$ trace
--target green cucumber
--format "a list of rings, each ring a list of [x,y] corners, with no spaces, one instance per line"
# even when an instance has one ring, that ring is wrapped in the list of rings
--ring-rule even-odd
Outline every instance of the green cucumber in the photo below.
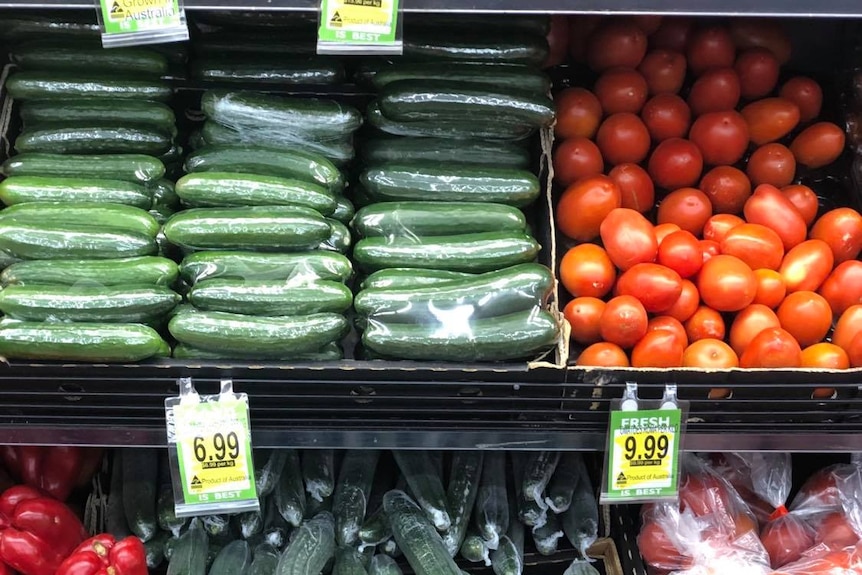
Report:
[[[212,515],[201,515],[201,521],[204,528],[210,538],[211,542],[225,539],[231,536],[231,531],[230,517],[227,515]]]
[[[334,491],[334,451],[330,449],[309,449],[303,451],[301,463],[303,481],[307,492],[312,499],[321,502],[332,495]]]
[[[442,164],[461,164],[484,165],[493,167],[506,166],[513,168],[528,168],[532,161],[529,149],[515,144],[503,141],[475,140],[461,140],[455,146],[448,138],[424,137],[410,137],[388,136],[366,140],[359,149],[363,163],[368,166],[373,166],[390,163],[415,162],[424,162]]]
[[[495,35],[491,41],[486,34],[479,34],[474,30],[464,33],[455,34],[451,33],[442,34],[436,29],[412,31],[410,35],[404,39],[404,56],[416,60],[464,60],[503,63],[517,63],[538,66],[544,62],[548,55],[548,44],[544,36],[509,29],[504,35]]]
[[[0,201],[7,205],[35,202],[76,202],[121,204],[144,209],[150,209],[152,202],[152,194],[141,184],[126,181],[68,177],[12,176],[0,182]]]
[[[548,512],[544,502],[540,503],[524,492],[523,487],[531,456],[528,452],[512,452],[512,468],[514,484],[515,509],[517,510],[517,514],[522,523],[528,526],[536,528],[542,527],[546,523]]]
[[[176,208],[180,208],[180,202],[175,189],[175,184],[169,180],[165,179],[161,179],[147,184],[146,189],[151,192],[153,207],[161,206],[165,207]]]
[[[403,554],[400,548],[394,538],[389,539],[379,546],[380,551],[390,557],[395,558],[401,557]]]
[[[360,181],[365,191],[373,198],[379,201],[422,201],[433,200],[449,202],[493,202],[519,207],[528,205],[538,198],[542,187],[537,177],[525,170],[471,166],[453,168],[424,163],[389,164],[366,170],[360,176]]]
[[[254,54],[232,54],[218,57],[206,56],[193,60],[191,64],[191,76],[197,80],[231,82],[256,82],[277,83],[281,85],[334,85],[342,82],[345,77],[344,67],[338,61],[315,57],[285,57],[280,55]]]
[[[563,538],[564,534],[560,520],[560,516],[554,513],[548,513],[546,522],[543,526],[532,529],[532,534],[536,549],[542,556],[550,556],[557,552],[559,539]]]
[[[264,520],[262,509],[252,511],[248,511],[232,516],[235,520],[237,525],[235,526],[234,530],[239,532],[240,536],[244,539],[249,540],[263,532]]]
[[[59,178],[67,177],[87,179],[119,180],[143,184],[157,180],[165,174],[165,165],[153,156],[130,154],[88,155],[28,153],[15,156],[6,160],[0,170],[6,177],[29,176],[54,177]]]
[[[313,499],[307,499],[307,503],[305,513],[305,518],[311,518],[321,512],[325,511],[332,512],[332,497],[328,497],[320,501]]]
[[[364,565],[364,557],[362,553],[356,549],[351,547],[340,547],[335,554],[335,560],[332,575],[368,575]]]
[[[348,450],[344,456],[333,496],[333,514],[335,518],[336,526],[335,536],[339,545],[354,545],[358,540],[358,534],[366,514],[368,501],[371,491],[375,473],[380,454],[378,450]]]
[[[280,449],[275,449],[271,450],[254,450],[255,468],[255,486],[259,497],[268,497],[274,490],[280,480],[287,458],[287,451]]]
[[[208,550],[209,546],[207,535],[198,518],[192,520],[189,529],[174,544],[167,570],[167,575],[206,575]]]
[[[359,531],[358,537],[362,543],[360,547],[367,546],[375,546],[383,543],[392,537],[392,533],[387,520],[384,509],[382,505],[364,521]]]
[[[163,484],[159,490],[159,495],[157,501],[157,522],[160,529],[164,532],[168,532],[174,537],[179,537],[182,531],[189,522],[189,517],[179,518],[176,516],[173,489],[170,484]]]
[[[484,562],[486,566],[490,566],[489,547],[489,543],[476,533],[468,532],[460,548],[461,557],[472,563]]]
[[[575,559],[562,575],[600,575],[600,573],[588,560],[582,559]]]
[[[314,351],[342,337],[348,327],[346,319],[340,314],[323,313],[300,317],[256,317],[220,312],[183,312],[178,313],[170,320],[168,329],[177,341],[205,350],[220,352],[227,349],[252,352],[260,357],[276,358]]]
[[[144,544],[147,569],[154,570],[159,567],[165,560],[164,550],[166,541],[171,538],[170,532],[160,531],[154,538]]]
[[[353,253],[354,260],[364,271],[371,272],[388,267],[414,267],[476,273],[491,271],[533,261],[537,257],[540,247],[534,239],[524,233],[514,232],[488,232],[483,233],[425,238],[365,238],[356,243]]]
[[[171,537],[165,542],[164,547],[164,555],[166,560],[170,561],[172,557],[175,548],[179,541],[179,538],[175,538]]]
[[[190,173],[209,172],[229,172],[267,175],[310,182],[321,186],[334,193],[344,188],[344,176],[332,162],[320,154],[298,149],[288,150],[274,150],[261,146],[233,144],[209,144],[198,149],[185,160],[185,170]]]
[[[288,536],[291,530],[291,526],[286,522],[279,512],[275,502],[275,497],[271,495],[266,498],[265,505],[263,540],[278,549],[282,549],[286,544],[288,540]]]
[[[582,465],[582,455],[577,452],[563,452],[548,486],[545,502],[554,513],[561,514],[568,510],[571,504],[574,491],[580,478],[580,469]]]
[[[230,543],[223,547],[216,557],[212,565],[209,570],[208,575],[232,575],[243,574],[250,567],[252,560],[251,550],[247,542],[243,540],[238,540]]]
[[[444,532],[451,527],[451,521],[447,507],[445,490],[430,454],[426,451],[416,451],[394,450],[393,454],[397,464],[406,481],[415,500],[428,518],[438,531]]]
[[[598,505],[586,465],[581,458],[578,467],[578,480],[569,509],[562,516],[563,529],[568,540],[579,554],[581,559],[587,559],[587,549],[597,540],[598,524]]]
[[[45,100],[54,99],[64,100],[72,98],[106,98],[138,100],[168,101],[172,95],[172,90],[169,84],[161,80],[119,77],[115,75],[82,73],[78,71],[23,71],[13,75],[6,81],[6,89],[15,100]]]
[[[526,227],[525,217],[519,209],[503,204],[476,202],[406,201],[402,202],[381,202],[361,208],[356,214],[352,222],[352,228],[360,237],[377,237],[404,236],[411,237],[440,236],[497,231],[524,231]]]
[[[164,233],[172,244],[188,249],[225,249],[279,251],[301,250],[315,247],[330,236],[331,228],[322,215],[314,210],[292,206],[256,206],[231,208],[198,208],[185,210],[174,215],[164,227]]]
[[[63,10],[47,12],[41,10],[32,12],[17,11],[6,11],[0,23],[0,38],[7,41],[8,45],[16,44],[37,37],[45,37],[67,39],[94,39],[98,42],[99,34],[99,26],[92,14],[70,10]]]
[[[332,218],[337,220],[344,224],[349,224],[355,214],[355,208],[352,202],[342,195],[335,196],[336,205],[335,209],[331,215]]]
[[[158,451],[154,449],[137,449],[133,456],[122,458],[123,490],[123,501],[125,512],[129,526],[133,534],[145,542],[153,538],[158,530],[156,511],[156,504],[158,492]],[[0,337],[4,334],[0,330]]]
[[[144,48],[124,48],[104,49],[96,44],[88,43],[79,44],[56,40],[37,40],[15,46],[10,55],[10,60],[24,70],[44,70],[65,71],[77,69],[84,73],[114,73],[118,70],[137,77],[165,75],[168,71],[168,62],[164,56],[154,51]]]
[[[344,254],[349,252],[352,242],[351,234],[349,228],[344,224],[338,220],[330,218],[326,218],[327,223],[331,226],[331,236],[319,244],[318,249],[322,250],[331,251]]]
[[[105,229],[101,231],[89,226],[54,223],[49,229],[43,225],[0,220],[0,249],[16,257],[23,259],[104,259],[151,255],[155,254],[157,249],[155,240],[149,236],[118,230]]]
[[[352,276],[352,265],[346,257],[337,253],[317,251],[289,254],[267,254],[254,252],[226,251],[210,251],[194,253],[185,257],[178,268],[182,277],[188,284],[193,285],[197,282],[216,278],[267,281],[280,281],[292,283],[303,283],[318,280],[345,282]]]
[[[482,471],[483,455],[482,451],[460,451],[453,454],[447,492],[447,508],[450,514],[451,522],[450,528],[443,535],[443,541],[450,555],[454,558],[457,554],[465,537],[477,496]]]
[[[372,559],[368,571],[368,575],[403,575],[403,574],[400,568],[393,558],[387,555],[379,554],[372,557]]]
[[[253,559],[246,575],[274,575],[279,559],[279,553],[277,548],[269,543],[263,543],[256,546],[253,551]]]
[[[525,466],[522,490],[524,496],[531,499],[541,507],[547,509],[547,504],[544,497],[546,488],[552,477],[560,459],[560,453],[556,451],[536,451],[530,453]]]
[[[327,512],[322,512],[310,520],[304,523],[298,528],[280,559],[276,569],[276,575],[316,575],[320,573],[328,561],[335,555],[335,522],[331,513]]]
[[[360,284],[360,291],[372,289],[399,289],[429,286],[437,286],[455,281],[466,280],[476,275],[459,272],[452,272],[445,270],[432,270],[416,268],[387,268],[371,273]]]
[[[522,92],[545,94],[550,91],[551,83],[549,77],[535,68],[525,65],[466,61],[464,62],[429,62],[417,63],[413,62],[397,63],[381,70],[372,77],[372,84],[378,91],[395,82],[404,81],[413,82],[427,80],[454,82],[469,85],[479,85],[495,91],[518,93]]]
[[[142,256],[122,259],[90,260],[28,261],[15,263],[3,270],[0,280],[3,286],[18,285],[51,284],[69,286],[82,286],[86,285],[111,286],[127,284],[144,285],[169,286],[174,283],[178,275],[177,264],[170,259],[154,256]]]
[[[533,134],[535,129],[531,124],[508,121],[504,118],[488,119],[470,119],[464,118],[453,121],[448,120],[396,121],[385,116],[381,110],[379,100],[374,100],[368,105],[366,116],[370,125],[385,133],[396,136],[404,136],[424,138],[439,138],[453,140],[474,140],[517,141],[524,140]]]
[[[417,504],[402,491],[392,490],[384,496],[384,506],[396,541],[416,575],[460,575],[460,570],[450,556],[439,534]]]
[[[158,233],[160,226],[152,216],[142,209],[126,205],[91,202],[32,202],[15,204],[0,211],[0,219],[24,223],[41,224],[49,226],[55,223],[64,223],[85,226],[102,226],[106,229],[121,230],[155,238]]]
[[[224,172],[209,172],[186,175],[176,182],[175,192],[185,205],[193,207],[273,206],[281,205],[309,207],[325,215],[333,214],[336,206],[335,200],[326,189],[310,183],[271,176]]]
[[[174,347],[172,357],[179,359],[206,360],[274,360],[272,355],[254,353],[254,350],[244,351],[238,351],[226,349],[220,351],[204,350],[181,343]],[[281,361],[300,361],[304,362],[335,361],[343,359],[344,355],[342,350],[336,343],[332,342],[314,351],[298,353],[286,353],[275,358]]]
[[[139,154],[158,155],[171,148],[171,134],[149,126],[115,125],[85,122],[75,124],[57,123],[45,123],[33,128],[24,130],[15,140],[15,149],[20,153],[34,152],[66,154]]]
[[[222,550],[230,541],[224,541],[224,538],[211,538],[206,561],[206,568],[208,572],[215,560]]]
[[[474,521],[479,534],[488,543],[488,547],[496,549],[502,536],[508,529],[510,520],[516,520],[516,518],[510,518],[506,484],[506,453],[501,451],[493,451],[486,454],[484,459],[480,484],[477,495],[474,513]]]
[[[123,501],[123,484],[122,459],[123,449],[113,449],[111,455],[111,461],[110,490],[107,496],[107,502],[105,512],[105,531],[113,536],[118,540],[128,537],[131,533],[126,519]]]
[[[286,463],[274,493],[277,508],[284,519],[292,526],[299,527],[302,522],[305,513],[306,499],[302,479],[299,455],[295,449],[286,449]]]
[[[60,101],[27,101],[22,104],[20,111],[21,118],[27,127],[60,121],[77,123],[98,122],[108,122],[120,125],[124,123],[153,126],[161,131],[176,135],[176,119],[173,110],[163,103],[145,100],[140,101],[130,100],[118,100],[102,98],[82,98]]]
[[[491,564],[495,575],[522,575],[524,568],[524,527],[520,522],[516,521],[510,523],[509,531],[502,537],[499,547],[490,553]]]

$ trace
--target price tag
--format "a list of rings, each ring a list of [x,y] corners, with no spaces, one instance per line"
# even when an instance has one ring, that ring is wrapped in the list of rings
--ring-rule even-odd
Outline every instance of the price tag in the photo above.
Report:
[[[182,0],[97,0],[99,19],[102,30],[102,39],[104,47],[112,47],[182,41],[188,40],[189,36]]]
[[[321,0],[320,23],[318,34],[318,53],[374,53],[401,54],[402,46],[399,31],[399,0]]]

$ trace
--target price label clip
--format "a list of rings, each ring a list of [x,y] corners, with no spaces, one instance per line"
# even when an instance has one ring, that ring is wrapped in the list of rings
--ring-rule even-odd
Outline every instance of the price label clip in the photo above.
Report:
[[[254,478],[248,398],[245,393],[234,393],[232,379],[222,379],[219,395],[198,395],[191,378],[179,378],[180,395],[165,400],[168,447],[176,513],[178,517],[260,510]]]
[[[611,403],[600,503],[632,503],[661,500],[676,500],[678,496],[679,465],[682,439],[684,434],[688,403],[678,399],[676,384],[666,384],[661,401],[643,400],[638,397],[638,387],[636,383],[627,383],[623,397]]]

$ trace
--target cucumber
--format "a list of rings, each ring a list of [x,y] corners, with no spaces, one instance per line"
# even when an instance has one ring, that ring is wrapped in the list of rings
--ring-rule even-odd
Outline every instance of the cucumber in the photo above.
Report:
[[[368,575],[364,565],[364,557],[362,553],[351,547],[340,547],[335,554],[335,561],[332,573],[334,575]]]
[[[102,226],[106,229],[126,231],[155,238],[158,233],[160,226],[152,216],[142,209],[126,205],[91,202],[29,202],[13,205],[0,211],[0,219],[21,223],[41,224],[49,226],[55,223],[66,223],[76,225]]]
[[[340,194],[334,197],[336,202],[336,206],[330,217],[344,224],[349,224],[355,214],[355,208],[353,202]]]
[[[105,512],[105,531],[120,540],[131,535],[125,514],[123,499],[122,449],[114,449],[112,452],[111,464],[110,487],[107,498],[107,502]]]
[[[263,532],[264,520],[262,510],[257,510],[244,512],[233,516],[237,524],[234,530],[239,532],[240,536],[245,540],[249,540]]]
[[[185,205],[193,207],[271,206],[301,206],[316,210],[324,215],[332,215],[336,206],[335,200],[326,189],[311,183],[271,176],[224,172],[209,172],[186,175],[177,181],[175,191]]]
[[[220,312],[190,312],[184,311],[176,314],[169,322],[168,329],[177,341],[206,350],[219,352],[228,349],[238,352],[250,351],[258,356],[276,358],[314,351],[340,338],[348,328],[346,319],[340,314],[323,313],[300,317],[256,317]]]
[[[236,208],[197,208],[183,211],[174,215],[164,227],[164,233],[172,244],[188,249],[228,249],[273,251],[301,250],[315,247],[330,235],[331,227],[319,213],[311,209],[294,206],[256,206]]]
[[[201,521],[204,529],[207,533],[211,542],[223,540],[231,536],[230,516],[226,515],[212,515],[207,515],[201,516]]]
[[[8,359],[78,361],[94,363],[99,362],[135,362],[155,356],[168,356],[170,347],[151,327],[135,324],[111,324],[97,323],[75,324],[55,324],[17,321],[9,324],[0,325],[0,355]]]
[[[218,56],[224,54],[240,54],[253,56],[263,54],[269,56],[277,54],[284,56],[309,56],[315,54],[314,38],[310,37],[306,38],[292,36],[285,38],[253,37],[247,33],[223,30],[205,33],[196,38],[194,44],[194,49],[197,54]]]
[[[146,189],[151,192],[153,207],[160,206],[175,208],[180,208],[180,199],[176,192],[174,183],[169,180],[161,179],[147,184]]]
[[[148,448],[136,450],[133,457],[126,457],[122,458],[123,488],[123,504],[128,523],[133,534],[145,542],[153,538],[158,530],[156,511],[156,503],[158,491],[157,479],[158,469],[158,450]]]
[[[578,559],[572,562],[571,564],[566,570],[563,575],[599,575],[600,573],[588,560]]]
[[[169,286],[174,283],[178,275],[176,263],[168,259],[155,256],[144,256],[130,258],[97,260],[89,260],[27,261],[15,263],[3,270],[0,280],[3,286],[18,285],[50,284],[68,286],[80,286],[93,285],[106,287],[127,284],[163,286]]]
[[[482,451],[465,451],[455,453],[452,458],[451,469],[447,491],[447,506],[451,519],[451,527],[443,534],[443,541],[450,555],[454,558],[457,554],[465,537],[477,496],[482,471],[483,455]]]
[[[275,449],[271,450],[254,450],[255,468],[255,487],[259,497],[267,497],[274,491],[280,480],[287,458],[287,451],[280,449]],[[261,462],[260,466],[257,462]]]
[[[491,552],[490,556],[493,572],[497,575],[522,575],[524,567],[524,527],[520,522],[516,521],[510,523],[509,531],[501,540],[499,548]]]
[[[199,282],[192,287],[187,296],[189,301],[198,309],[208,311],[217,311],[258,316],[300,316],[323,312],[343,313],[350,308],[353,298],[351,290],[341,283],[321,280],[297,284],[271,281],[214,279]]]
[[[474,30],[465,33],[455,34],[451,33],[441,34],[438,29],[412,31],[404,40],[404,56],[416,60],[464,60],[499,63],[517,63],[538,66],[544,62],[548,55],[548,45],[546,39],[541,35],[511,30],[502,35],[494,35],[491,41],[486,33],[481,35]]]
[[[15,149],[20,153],[35,152],[65,154],[137,154],[158,155],[171,148],[171,134],[149,126],[137,126],[117,124],[111,125],[107,123],[82,122],[76,124],[54,123],[45,123],[33,128],[24,130],[15,140]]]
[[[253,559],[246,575],[274,575],[279,559],[279,554],[278,549],[269,543],[263,543],[256,546],[253,551]]]
[[[303,451],[301,463],[302,467],[302,475],[306,490],[312,499],[320,502],[332,495],[334,491],[334,451],[330,449],[309,449]]]
[[[54,259],[58,260],[74,258],[95,259],[105,259],[152,255],[157,251],[155,240],[148,236],[120,230],[107,229],[100,231],[90,226],[72,225],[55,223],[49,229],[42,225],[0,220],[0,249],[20,259]]]
[[[157,501],[157,524],[162,531],[170,533],[174,537],[179,537],[182,531],[187,525],[189,521],[188,517],[178,518],[175,513],[175,503],[172,485],[168,484],[161,484]]]
[[[164,556],[166,560],[170,561],[172,557],[174,549],[179,541],[179,538],[175,538],[171,537],[165,542],[164,547]]]
[[[537,69],[525,65],[468,61],[470,62],[430,62],[416,63],[412,62],[398,63],[381,70],[372,77],[372,84],[379,92],[394,82],[407,81],[413,82],[429,80],[451,82],[456,82],[463,85],[478,85],[491,90],[504,92],[548,94],[551,84],[549,77]]]
[[[308,520],[321,512],[325,511],[332,512],[332,498],[329,497],[319,501],[312,499],[307,499],[307,503],[305,512],[305,516]]]
[[[577,452],[563,452],[549,484],[545,501],[549,508],[556,514],[562,514],[570,507],[574,491],[580,478],[580,469],[583,464],[581,454]]]
[[[0,170],[6,177],[33,176],[67,178],[117,180],[143,184],[157,180],[165,175],[165,167],[161,161],[151,156],[131,154],[89,155],[26,153],[7,159]]]
[[[525,497],[533,500],[540,508],[547,509],[547,504],[544,498],[545,489],[552,477],[560,459],[560,453],[555,451],[537,451],[530,453],[526,463],[522,487],[522,491]]]
[[[209,570],[209,575],[232,575],[243,574],[250,567],[252,560],[251,550],[247,542],[242,540],[238,540],[230,543],[223,547],[216,557],[212,565]]]
[[[275,358],[271,355],[261,355],[252,351],[237,351],[226,349],[219,351],[204,350],[180,343],[174,348],[172,356],[176,359],[209,360],[268,360],[313,362],[324,361],[337,361],[343,359],[344,355],[342,349],[334,342],[324,346],[318,350],[301,353],[286,353]]]
[[[35,37],[44,37],[70,39],[77,39],[90,38],[98,40],[99,36],[99,26],[92,14],[82,13],[72,10],[61,10],[48,13],[41,11],[34,12],[14,11],[4,13],[4,18],[0,22],[0,38],[7,41],[8,45],[19,43]]]
[[[328,512],[322,512],[310,520],[302,524],[297,530],[287,548],[281,556],[276,569],[276,575],[316,575],[320,573],[326,564],[333,556],[335,552],[335,522],[332,515]]]
[[[173,93],[169,83],[155,79],[129,78],[114,75],[85,73],[77,71],[23,71],[15,74],[6,81],[6,89],[15,100],[64,100],[74,98],[105,98],[137,100],[169,101]]]
[[[381,110],[379,100],[374,100],[368,105],[366,116],[370,125],[382,132],[397,136],[404,136],[424,138],[437,138],[453,140],[473,140],[518,141],[526,139],[534,133],[535,128],[529,124],[510,121],[504,117],[491,120],[485,118],[468,120],[464,118],[455,121],[439,120],[427,120],[406,122],[393,120],[384,115]]]
[[[143,48],[118,48],[107,50],[95,44],[84,43],[79,44],[56,40],[37,40],[15,46],[10,55],[10,60],[24,70],[44,70],[65,71],[78,69],[83,73],[114,73],[118,70],[136,77],[165,75],[168,71],[168,62],[164,56],[154,51]]]
[[[370,495],[376,469],[380,454],[378,450],[350,450],[345,453],[341,466],[333,497],[333,514],[335,518],[336,526],[335,536],[339,545],[355,545],[358,539],[358,534],[366,514],[368,499]]]
[[[367,546],[375,546],[383,543],[392,537],[392,533],[387,520],[383,507],[381,506],[364,521],[359,531],[359,538],[362,543],[360,547]]]
[[[208,550],[206,562],[206,566],[207,572],[211,568],[215,560],[222,550],[229,542],[225,542],[221,539],[217,540],[211,538],[210,543]]]
[[[206,564],[209,545],[207,535],[198,519],[193,519],[188,530],[174,544],[167,570],[167,575],[206,575]]]
[[[319,244],[318,249],[345,254],[349,251],[352,244],[352,239],[350,231],[347,226],[338,220],[330,218],[326,218],[327,223],[330,225],[331,229],[330,237]]]
[[[416,575],[460,575],[460,570],[450,556],[440,536],[417,504],[410,499],[403,491],[394,490],[384,495],[384,507],[396,541]]]
[[[154,538],[144,544],[145,553],[147,568],[153,570],[159,567],[165,561],[164,549],[166,541],[171,537],[170,533],[161,530]]]
[[[506,204],[517,207],[525,206],[536,200],[540,194],[541,186],[536,176],[525,170],[471,166],[457,168],[441,167],[425,163],[388,164],[367,170],[360,175],[360,182],[370,197],[379,201],[423,201],[432,200],[448,202],[486,202]]]
[[[89,204],[100,203],[120,204],[149,210],[152,204],[152,195],[143,185],[127,181],[69,177],[19,176],[11,176],[0,183],[0,201],[9,206],[22,203],[41,202],[81,202]]]
[[[368,571],[368,575],[403,575],[400,568],[393,558],[387,555],[379,554],[373,556]]]
[[[405,478],[413,496],[425,514],[438,531],[447,531],[451,526],[451,520],[446,501],[446,494],[439,475],[435,470],[435,466],[429,453],[425,451],[414,451],[394,450],[393,454],[400,470]]]
[[[353,259],[364,270],[369,272],[392,267],[413,267],[475,273],[492,271],[535,260],[541,246],[531,237],[520,232],[488,232],[483,233],[425,238],[364,238],[354,246]]]
[[[560,520],[560,516],[554,513],[548,513],[546,522],[543,526],[532,529],[532,534],[536,549],[542,556],[550,556],[557,552],[559,539],[563,538],[564,534]]]
[[[526,452],[512,452],[512,469],[514,480],[514,487],[515,506],[517,510],[518,517],[525,525],[536,528],[541,527],[547,522],[547,507],[538,503],[524,492],[523,487],[531,455]]]
[[[192,285],[200,281],[218,278],[241,280],[280,281],[299,284],[319,280],[346,282],[352,275],[352,265],[346,257],[337,253],[317,251],[291,254],[266,254],[253,252],[225,251],[211,251],[196,253],[186,256],[180,264],[179,270],[183,280]]]
[[[503,141],[473,140],[461,140],[454,146],[449,138],[424,137],[426,138],[389,136],[390,137],[376,137],[365,141],[359,149],[363,163],[368,166],[375,166],[388,163],[423,162],[441,165],[458,164],[485,165],[490,167],[507,166],[511,168],[528,168],[532,161],[530,152],[527,148]]]
[[[460,553],[463,558],[470,562],[475,563],[484,562],[486,566],[490,566],[490,559],[488,543],[480,536],[476,533],[472,533],[468,532],[460,548]]]
[[[271,495],[266,498],[265,505],[264,526],[263,537],[264,541],[278,549],[282,549],[287,544],[288,538],[291,528],[284,519],[279,512],[275,502],[275,497]]]
[[[392,558],[397,558],[403,555],[394,538],[391,538],[379,546],[381,552]]]
[[[502,204],[471,202],[409,201],[402,202],[381,202],[361,208],[356,214],[352,222],[352,229],[361,237],[376,237],[403,236],[412,237],[439,236],[496,231],[524,231],[526,227],[525,217],[519,209]]]
[[[120,125],[127,124],[153,126],[161,131],[176,135],[176,119],[173,110],[163,103],[145,100],[141,101],[103,98],[81,98],[61,101],[29,101],[22,103],[20,110],[21,119],[27,127],[60,121],[76,123],[97,122],[108,122]]]
[[[415,268],[385,268],[369,275],[360,283],[360,291],[374,289],[399,289],[429,286],[437,286],[471,278],[476,275],[459,272],[452,272],[445,270],[431,270]]]
[[[280,478],[274,493],[277,508],[282,517],[292,526],[299,527],[302,522],[305,512],[306,501],[301,472],[299,454],[295,449],[286,449],[286,462]]]
[[[190,70],[192,78],[204,81],[277,83],[281,85],[333,85],[341,83],[345,78],[344,68],[338,61],[314,57],[299,57],[269,56],[265,54],[239,54],[215,57],[206,56],[192,61]]]
[[[506,453],[501,451],[493,451],[486,454],[484,459],[480,484],[477,495],[474,514],[476,528],[483,539],[488,542],[488,547],[496,549],[499,544],[500,537],[507,532],[510,521],[516,518],[510,518],[506,484]]]
[[[343,189],[345,183],[343,174],[332,162],[322,155],[300,149],[284,150],[273,150],[262,146],[231,144],[209,144],[198,149],[185,160],[185,170],[190,173],[209,172],[228,172],[267,175],[309,182],[319,185],[334,193]]]
[[[586,465],[581,458],[578,468],[578,480],[569,509],[562,516],[563,529],[568,540],[583,559],[587,559],[587,549],[597,540],[598,524],[598,505]]]

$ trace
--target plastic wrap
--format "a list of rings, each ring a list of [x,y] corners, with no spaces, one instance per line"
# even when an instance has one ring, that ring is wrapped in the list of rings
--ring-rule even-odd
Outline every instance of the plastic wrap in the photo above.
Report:
[[[528,168],[532,160],[530,150],[514,143],[477,140],[460,140],[456,146],[452,146],[452,141],[446,138],[414,138],[394,136],[378,136],[363,142],[358,150],[364,165],[372,166],[392,162],[425,162],[451,164],[465,164],[495,166],[506,166],[514,168]]]
[[[160,77],[168,73],[168,60],[156,51],[138,47],[120,48],[106,51],[99,42],[71,42],[67,40],[39,39],[14,46],[10,56],[11,61],[26,70],[67,70],[72,67],[91,72],[110,73],[120,70],[136,77]]]
[[[153,202],[153,192],[144,185],[128,181],[87,179],[76,177],[46,177],[33,175],[8,177],[0,183],[0,200],[7,206],[28,203],[58,202],[71,203],[86,203],[103,202],[107,204],[120,204],[149,210]]]
[[[71,259],[108,259],[152,255],[157,253],[156,241],[150,236],[137,233],[107,228],[99,224],[91,226],[55,223],[49,228],[42,225],[0,219],[0,249],[14,257],[25,260],[34,259],[66,260]]]
[[[235,251],[209,251],[187,255],[180,264],[179,270],[184,281],[191,285],[204,280],[218,278],[269,281],[281,281],[293,285],[322,280],[346,282],[352,276],[352,265],[346,257],[336,253],[316,251],[287,254],[276,254]]]
[[[90,97],[131,99],[136,100],[145,99],[159,101],[168,101],[172,96],[172,89],[168,83],[160,80],[131,78],[107,74],[84,74],[79,71],[74,72],[42,71],[23,71],[13,75],[6,81],[6,89],[15,100],[40,100]]]
[[[768,522],[775,508],[758,493],[754,489],[752,478],[752,470],[749,460],[745,458],[744,454],[726,452],[710,454],[709,460],[714,469],[732,485],[737,492],[748,505],[761,526]]]
[[[152,125],[169,129],[176,136],[175,115],[172,109],[164,103],[145,100],[140,101],[130,100],[116,100],[109,98],[81,98],[79,99],[66,99],[59,101],[29,101],[22,103],[19,113],[25,127],[46,122],[52,122],[62,117],[65,121],[81,121],[86,122],[95,121]]]
[[[405,80],[426,80],[453,81],[487,86],[491,89],[509,89],[540,94],[546,94],[550,91],[551,83],[548,76],[535,68],[523,65],[513,64],[473,62],[429,62],[425,63],[403,62],[380,69],[371,79],[372,85],[379,90],[393,82]]]
[[[276,83],[284,85],[332,85],[345,81],[345,72],[343,66],[337,60],[309,57],[286,56],[255,53],[256,54],[238,54],[215,56],[206,56],[192,61],[191,74],[196,80],[231,82],[257,82]]]
[[[405,202],[382,202],[363,207],[356,214],[350,225],[359,237],[411,237],[440,236],[510,230],[525,232],[527,227],[526,219],[520,210],[509,205],[477,202],[403,201]]]
[[[120,180],[143,184],[154,181],[164,176],[165,168],[162,162],[152,156],[125,154],[103,155],[83,155],[28,153],[15,156],[6,160],[0,170],[7,177],[20,176],[65,177],[107,179]]]
[[[475,31],[457,34],[448,33],[444,34],[439,30],[425,30],[411,32],[404,41],[404,56],[419,60],[458,60],[519,63],[540,66],[548,56],[548,43],[542,35],[508,29],[505,35],[494,35],[492,41],[487,33],[478,35]]]

